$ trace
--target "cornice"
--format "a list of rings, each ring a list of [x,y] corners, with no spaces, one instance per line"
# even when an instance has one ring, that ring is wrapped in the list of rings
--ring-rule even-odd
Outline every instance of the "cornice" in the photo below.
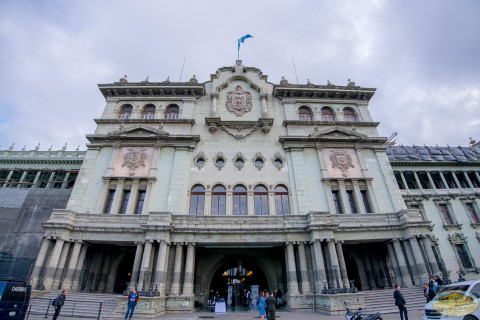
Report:
[[[96,118],[98,119],[94,119],[95,123],[100,124],[138,124],[142,123],[149,124],[161,124],[159,123],[166,124],[189,124],[194,125],[196,120],[192,119],[100,119]]]
[[[296,99],[294,100],[303,99],[328,100],[353,101],[369,101],[375,93],[376,89],[372,88],[363,88],[356,86],[349,87],[347,86],[321,85],[315,85],[311,84],[303,85],[287,84],[289,85],[275,85],[273,89],[273,95],[278,98],[283,99]]]
[[[291,125],[298,125],[307,126],[311,125],[324,126],[322,125],[328,126],[332,126],[333,125],[338,126],[342,126],[353,127],[351,126],[360,127],[376,127],[381,123],[377,122],[364,122],[356,121],[358,122],[340,121],[312,121],[290,120],[284,120],[283,123],[284,126]]]

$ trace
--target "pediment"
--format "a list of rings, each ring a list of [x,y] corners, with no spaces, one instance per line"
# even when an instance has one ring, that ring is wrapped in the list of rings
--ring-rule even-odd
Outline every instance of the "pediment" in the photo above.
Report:
[[[121,128],[118,130],[113,131],[108,133],[108,135],[133,136],[137,137],[138,136],[163,136],[168,135],[170,134],[162,129],[161,125],[158,129],[147,126],[133,126],[131,127]]]
[[[367,138],[367,135],[360,133],[355,130],[351,130],[335,126],[335,127],[322,130],[317,129],[316,127],[314,132],[310,134],[310,137],[323,138],[342,139],[340,138],[357,139],[362,139]]]

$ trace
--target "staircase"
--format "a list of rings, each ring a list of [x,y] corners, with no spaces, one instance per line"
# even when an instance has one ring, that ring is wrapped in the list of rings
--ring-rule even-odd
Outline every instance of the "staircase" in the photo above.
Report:
[[[99,315],[100,302],[101,304],[100,319],[104,319],[114,311],[118,301],[122,296],[114,294],[82,293],[80,292],[68,292],[64,306],[61,308],[60,317],[73,317],[97,319]],[[29,310],[30,312],[28,320],[43,319],[47,313],[47,318],[51,318],[55,310],[51,303],[58,295],[61,291],[51,291],[30,300]]]
[[[399,311],[397,306],[395,305],[395,301],[393,297],[394,293],[394,289],[386,289],[384,290],[379,290],[363,291],[366,309],[364,313],[380,312],[381,314],[394,313]],[[410,287],[408,288],[401,288],[401,291],[407,303],[407,310],[422,310],[426,302],[423,292],[423,287]]]

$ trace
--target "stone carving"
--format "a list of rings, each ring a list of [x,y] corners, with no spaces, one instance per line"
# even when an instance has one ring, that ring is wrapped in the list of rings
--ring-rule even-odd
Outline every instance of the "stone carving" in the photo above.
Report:
[[[246,159],[241,152],[239,152],[234,156],[233,160],[234,164],[237,168],[239,170],[240,170],[244,167],[246,160]]]
[[[214,165],[220,170],[225,166],[226,162],[226,158],[222,152],[218,152],[214,159]]]
[[[235,90],[231,91],[227,93],[227,102],[226,106],[229,111],[234,113],[238,116],[242,116],[244,113],[249,112],[252,108],[252,100],[251,93],[244,90],[242,88],[239,84]]]
[[[344,150],[338,149],[334,149],[336,150],[330,150],[331,154],[329,158],[331,162],[332,166],[332,168],[337,168],[341,170],[342,172],[342,176],[347,177],[346,171],[350,168],[354,168],[354,167],[351,155],[350,155]]]
[[[283,157],[281,153],[277,152],[273,155],[272,160],[272,161],[275,167],[279,170],[280,170],[284,167],[285,163],[285,157]]]
[[[134,148],[128,148],[129,152],[128,151],[124,157],[122,167],[128,167],[130,170],[130,176],[133,176],[135,174],[135,170],[140,167],[140,166],[145,167],[145,161],[148,157],[147,153],[146,152],[146,148],[136,147],[132,147]]]
[[[255,166],[258,170],[260,170],[264,167],[266,162],[266,158],[263,156],[261,152],[257,152],[252,159],[253,162]]]
[[[193,159],[194,165],[198,167],[198,169],[200,169],[204,167],[207,161],[208,160],[206,156],[203,152],[199,152]]]
[[[224,125],[220,126],[220,129],[226,132],[234,137],[239,141],[244,140],[242,139],[249,135],[256,130],[261,126],[257,123],[253,125],[241,125],[243,124],[237,125]],[[241,131],[243,130],[247,130],[247,131],[243,133]],[[232,130],[236,130],[238,132],[236,132]]]

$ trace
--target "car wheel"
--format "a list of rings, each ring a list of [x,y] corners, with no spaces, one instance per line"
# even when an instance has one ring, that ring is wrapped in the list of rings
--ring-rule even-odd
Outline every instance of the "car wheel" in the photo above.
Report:
[[[463,320],[478,320],[476,317],[471,315],[467,315]]]

